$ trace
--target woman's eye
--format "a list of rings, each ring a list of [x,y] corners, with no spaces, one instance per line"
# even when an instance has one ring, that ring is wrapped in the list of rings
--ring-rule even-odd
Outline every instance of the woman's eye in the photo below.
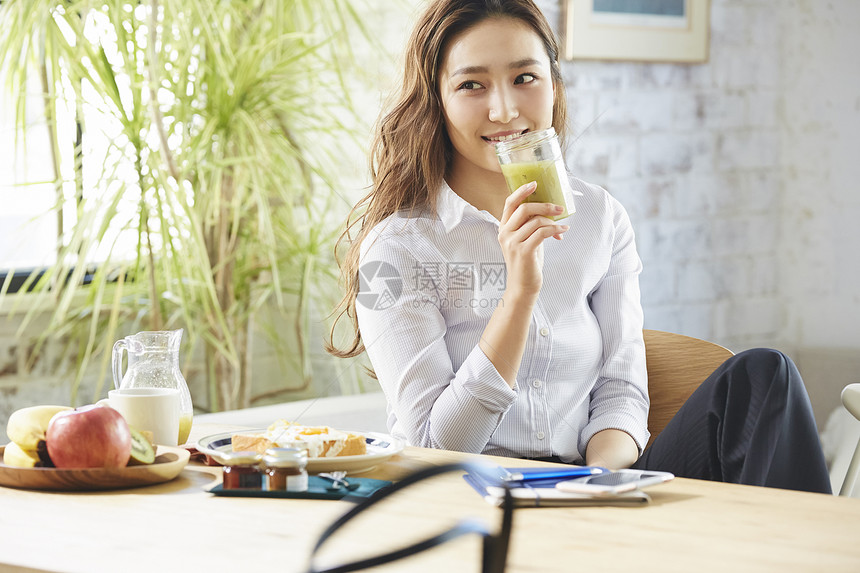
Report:
[[[533,82],[538,78],[536,76],[530,73],[526,73],[524,74],[520,74],[516,79],[514,83],[517,84],[523,84]]]
[[[481,87],[479,83],[474,81],[466,81],[459,85],[457,89],[464,90],[473,90],[477,89]]]

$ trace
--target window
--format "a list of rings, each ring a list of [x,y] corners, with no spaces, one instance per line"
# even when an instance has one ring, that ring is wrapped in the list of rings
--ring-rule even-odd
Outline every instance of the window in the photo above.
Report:
[[[15,96],[9,93],[5,79],[0,77],[0,147],[0,240],[0,286],[11,273],[9,292],[18,290],[32,270],[55,265],[61,246],[70,244],[83,199],[106,199],[102,201],[91,201],[83,212],[83,225],[91,224],[87,232],[100,235],[99,224],[105,217],[110,222],[98,249],[79,252],[67,264],[95,266],[110,257],[133,256],[137,239],[135,231],[128,229],[138,209],[132,193],[125,193],[118,204],[109,198],[124,185],[135,185],[134,165],[127,150],[129,143],[112,117],[100,109],[97,97],[88,98],[88,85],[81,85],[82,101],[76,101],[72,85],[65,85],[57,102],[51,102],[50,114],[55,115],[57,128],[56,150],[52,149],[52,136],[38,68],[28,74],[25,102],[26,116],[23,127],[16,125]],[[95,38],[102,32],[98,24],[107,16],[95,13],[91,18],[94,23],[88,30]],[[62,184],[56,186],[57,175]],[[117,56],[108,52],[107,58]]]
[[[0,216],[0,271],[4,276],[12,268],[20,272],[52,264],[56,261],[56,248],[62,218],[53,208],[57,203],[57,191],[54,187],[53,159],[50,144],[50,134],[44,116],[39,85],[28,85],[26,131],[15,129],[14,106],[7,92],[0,92],[0,202],[3,206]]]

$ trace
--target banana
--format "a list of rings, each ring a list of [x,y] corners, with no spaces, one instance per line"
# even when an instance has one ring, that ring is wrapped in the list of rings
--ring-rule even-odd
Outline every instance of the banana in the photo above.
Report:
[[[44,464],[35,450],[26,450],[22,448],[15,442],[11,442],[5,446],[3,457],[3,463],[8,466],[23,468],[42,467]]]
[[[37,451],[41,442],[43,447],[47,428],[53,416],[62,411],[71,410],[69,406],[43,405],[21,408],[12,413],[8,421],[6,433],[9,439],[25,451]]]

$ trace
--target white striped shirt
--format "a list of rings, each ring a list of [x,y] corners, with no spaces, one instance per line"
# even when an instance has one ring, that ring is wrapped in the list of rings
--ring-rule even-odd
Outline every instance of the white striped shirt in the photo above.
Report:
[[[393,435],[404,438],[411,445],[515,457],[558,456],[566,461],[582,462],[589,439],[599,431],[613,427],[631,434],[641,451],[649,436],[646,426],[649,405],[638,278],[641,267],[629,218],[621,205],[603,189],[571,177],[576,212],[561,222],[571,225],[563,240],[545,240],[543,285],[533,311],[525,350],[513,390],[505,381],[479,347],[479,340],[505,289],[505,264],[498,241],[499,222],[486,211],[480,211],[458,196],[446,183],[438,193],[436,213],[396,213],[376,226],[361,246],[360,291],[355,305],[363,341],[388,403],[388,428]]]

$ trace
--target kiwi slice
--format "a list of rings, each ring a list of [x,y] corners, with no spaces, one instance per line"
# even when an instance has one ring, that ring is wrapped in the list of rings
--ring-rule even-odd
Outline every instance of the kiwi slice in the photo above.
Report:
[[[131,454],[128,465],[147,465],[153,463],[155,459],[155,449],[151,441],[140,431],[129,426],[132,441]]]

